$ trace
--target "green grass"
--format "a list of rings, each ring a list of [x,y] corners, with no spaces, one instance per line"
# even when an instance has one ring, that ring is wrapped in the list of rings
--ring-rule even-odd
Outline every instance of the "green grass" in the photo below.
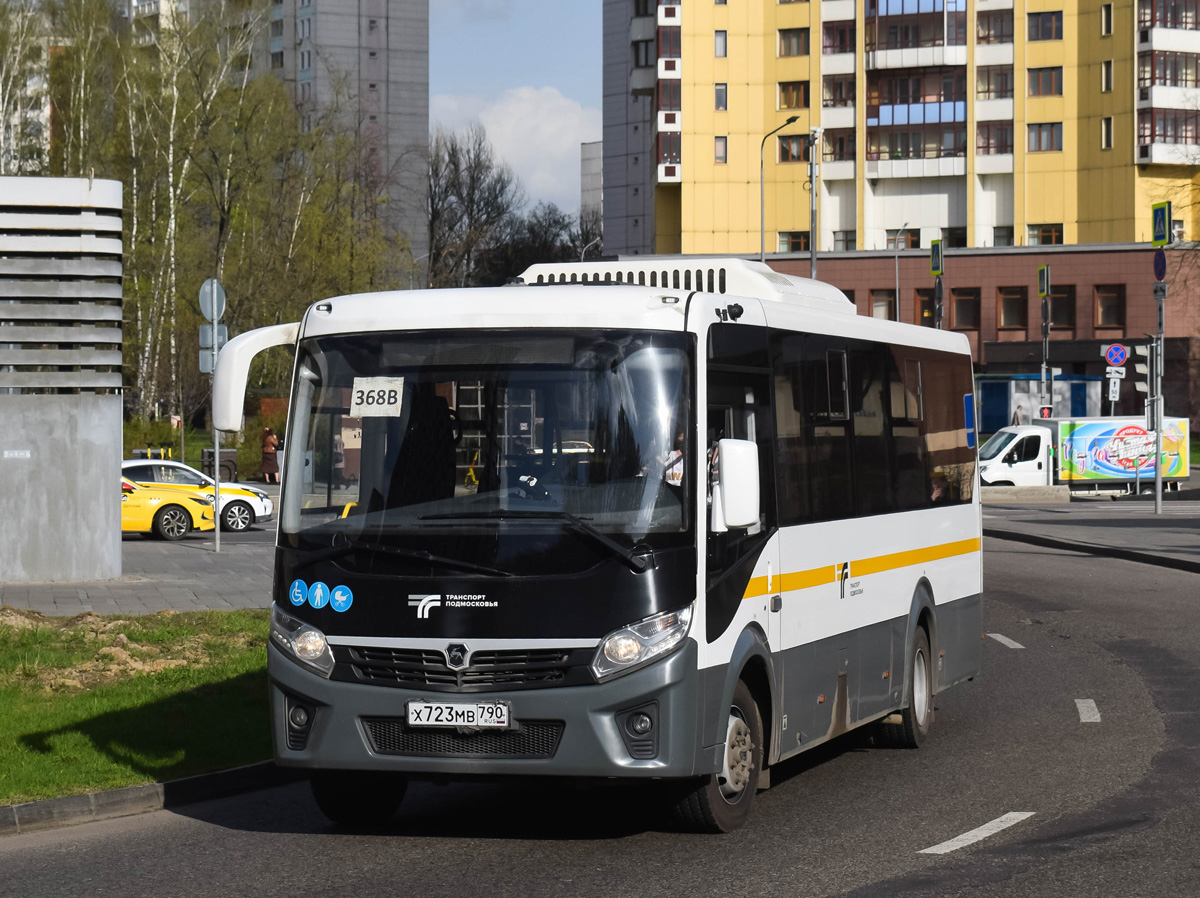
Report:
[[[83,615],[69,620],[50,618],[0,607],[0,805],[171,779],[266,759],[271,753],[267,705],[266,650],[269,617],[266,611],[171,613],[125,619]]]

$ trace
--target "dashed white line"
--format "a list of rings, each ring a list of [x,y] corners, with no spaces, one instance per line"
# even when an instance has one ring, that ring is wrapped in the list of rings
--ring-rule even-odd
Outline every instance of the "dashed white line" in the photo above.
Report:
[[[1088,699],[1075,699],[1081,723],[1097,723],[1101,722],[1101,716],[1094,700]]]
[[[931,854],[946,854],[982,840],[1032,816],[1036,812],[1011,812],[986,824],[947,841],[923,850],[918,853]]]
[[[992,638],[1011,649],[1024,649],[1024,646],[998,633],[989,633],[986,635]]]

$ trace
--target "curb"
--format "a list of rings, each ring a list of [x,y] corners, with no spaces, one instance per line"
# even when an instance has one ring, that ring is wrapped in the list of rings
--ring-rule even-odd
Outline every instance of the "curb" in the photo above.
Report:
[[[1200,561],[1194,561],[1123,548],[1091,544],[1001,529],[991,529],[984,526],[983,531],[984,536],[1024,543],[1040,547],[1070,551],[1124,560],[1194,573],[1200,573]]]
[[[151,783],[92,793],[36,801],[15,805],[0,806],[0,837],[40,831],[184,806],[206,800],[247,793],[293,782],[307,777],[307,771],[277,767],[272,760],[161,783]]]

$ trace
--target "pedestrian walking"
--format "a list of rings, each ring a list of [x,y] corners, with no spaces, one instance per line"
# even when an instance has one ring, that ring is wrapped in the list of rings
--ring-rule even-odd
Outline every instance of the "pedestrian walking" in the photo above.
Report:
[[[266,483],[279,483],[279,470],[277,456],[279,442],[270,427],[266,427],[263,432],[262,445],[262,472]]]

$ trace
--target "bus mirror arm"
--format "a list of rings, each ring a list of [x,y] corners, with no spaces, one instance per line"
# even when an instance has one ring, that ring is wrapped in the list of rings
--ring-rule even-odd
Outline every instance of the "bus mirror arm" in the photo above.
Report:
[[[235,432],[241,430],[246,389],[250,364],[254,357],[265,349],[280,345],[294,345],[298,336],[300,324],[296,322],[265,327],[245,332],[232,339],[219,351],[213,384],[213,418],[216,429],[226,432]]]

